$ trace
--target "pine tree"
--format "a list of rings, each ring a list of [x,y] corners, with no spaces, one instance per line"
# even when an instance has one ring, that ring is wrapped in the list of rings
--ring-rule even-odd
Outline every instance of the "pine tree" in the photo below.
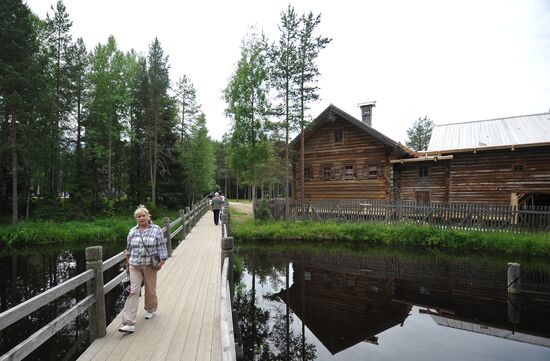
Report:
[[[406,145],[410,148],[419,151],[427,150],[428,146],[431,136],[434,125],[433,121],[429,119],[426,115],[424,118],[419,117],[407,131],[408,140],[406,141]]]
[[[182,148],[189,135],[189,131],[201,113],[201,106],[198,104],[196,96],[196,90],[190,78],[185,75],[179,79],[176,85],[176,100],[179,105],[180,123],[179,121],[178,129],[180,133],[180,144]]]
[[[281,12],[281,23],[279,26],[280,35],[278,43],[272,47],[271,56],[271,77],[274,86],[277,92],[277,97],[282,101],[280,113],[284,116],[285,144],[285,183],[284,187],[285,205],[285,219],[288,225],[289,219],[289,209],[290,205],[289,192],[290,177],[289,172],[289,131],[296,126],[296,121],[298,117],[296,109],[298,104],[298,95],[297,80],[299,68],[298,62],[299,54],[298,50],[299,38],[299,28],[300,20],[293,7],[289,5],[286,12]]]
[[[300,105],[300,132],[301,130],[300,143],[300,186],[301,202],[303,207],[304,199],[304,129],[307,124],[307,120],[304,113],[309,109],[309,103],[319,99],[317,82],[317,78],[320,74],[316,61],[320,51],[325,48],[331,39],[320,36],[314,37],[314,33],[321,20],[320,14],[315,17],[311,11],[308,15],[302,15],[301,20],[299,48],[298,67],[298,78]]]
[[[3,119],[0,131],[3,139],[9,139],[2,145],[1,154],[5,151],[5,145],[9,144],[9,152],[11,159],[11,176],[12,224],[17,223],[19,214],[18,207],[19,182],[18,177],[20,160],[17,158],[21,142],[18,136],[25,133],[20,127],[30,123],[29,111],[31,107],[32,97],[32,76],[35,69],[35,55],[38,49],[37,36],[33,23],[33,19],[29,8],[19,0],[5,0],[0,3],[0,107]],[[1,163],[0,168],[4,168]]]
[[[148,160],[151,191],[151,201],[153,206],[156,206],[157,190],[157,179],[159,171],[165,171],[165,158],[170,156],[170,144],[166,143],[166,136],[171,132],[173,125],[173,120],[167,114],[168,109],[171,104],[171,100],[168,94],[170,83],[168,71],[169,69],[168,57],[164,53],[158,38],[155,38],[150,46],[148,60],[149,101],[147,113],[147,130],[146,134],[148,145]]]

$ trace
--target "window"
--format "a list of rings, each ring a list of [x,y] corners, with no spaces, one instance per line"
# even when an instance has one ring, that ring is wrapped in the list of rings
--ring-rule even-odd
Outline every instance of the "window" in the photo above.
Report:
[[[514,173],[522,173],[524,172],[524,168],[523,164],[514,164],[512,168]]]
[[[307,281],[311,281],[311,272],[307,271],[304,271],[304,280]]]
[[[323,166],[321,169],[321,177],[324,179],[330,179],[332,176],[332,170],[330,166]]]
[[[378,166],[375,164],[368,164],[366,168],[366,176],[369,178],[376,178],[378,175]]]
[[[337,131],[334,131],[334,142],[337,143],[343,143],[344,139],[344,136],[343,131],[339,130],[335,130]]]
[[[354,166],[351,164],[345,164],[343,167],[343,174],[344,178],[353,178],[354,176]]]
[[[307,167],[308,168],[304,168],[304,179],[306,180],[311,179],[311,168]]]
[[[428,167],[424,167],[426,166],[422,167],[419,167],[419,169],[418,176],[421,177],[428,177],[429,173],[428,171]]]

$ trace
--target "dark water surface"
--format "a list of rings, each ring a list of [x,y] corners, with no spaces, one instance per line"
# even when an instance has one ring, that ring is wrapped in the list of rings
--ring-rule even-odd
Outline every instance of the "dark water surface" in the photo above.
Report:
[[[524,293],[517,297],[509,297],[507,291],[507,258],[472,257],[427,253],[408,253],[391,251],[287,250],[281,251],[242,245],[237,251],[244,273],[236,289],[238,317],[246,360],[454,360],[458,361],[471,360],[550,360],[550,265],[548,260],[513,260],[521,263]]]
[[[5,251],[0,257],[0,313],[17,305],[81,273],[86,270],[85,253],[85,245],[67,245],[63,247],[56,246]],[[10,326],[0,332],[0,355],[5,353],[60,315],[81,300],[86,296],[86,286],[85,284]],[[76,360],[89,345],[87,313],[84,313],[60,331],[53,337],[28,356],[24,360],[63,361]],[[111,322],[122,309],[124,300],[120,285],[106,295],[106,302],[107,324]],[[103,256],[104,260],[122,251],[125,244],[117,245],[103,245]],[[122,267],[115,267],[104,273],[104,281],[108,281],[122,271]]]

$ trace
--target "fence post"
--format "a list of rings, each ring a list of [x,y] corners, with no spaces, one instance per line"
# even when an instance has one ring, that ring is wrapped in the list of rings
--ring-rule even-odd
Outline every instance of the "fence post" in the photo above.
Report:
[[[186,235],[185,216],[185,211],[182,209],[179,210],[179,211],[181,222],[182,227],[180,233],[180,242],[184,240]]]
[[[168,255],[171,256],[172,252],[171,236],[170,223],[170,218],[168,217],[163,217],[163,221],[164,225],[166,228],[166,241],[167,245]]]
[[[186,235],[189,234],[190,231],[192,227],[191,228],[190,217],[190,207],[185,207],[185,221],[188,223],[186,227]]]
[[[93,342],[96,338],[100,338],[106,335],[106,323],[105,300],[104,296],[102,248],[101,246],[96,246],[92,247],[87,247],[85,251],[86,261],[86,270],[93,270],[95,274],[93,278],[87,282],[87,294],[96,296],[94,304],[90,307],[89,314],[90,342]]]
[[[224,206],[223,208],[222,206],[221,223],[221,234],[222,238],[227,236],[229,235],[228,224],[229,217],[228,216],[228,209]],[[224,226],[226,231],[225,233],[224,231]]]
[[[223,262],[226,256],[229,258],[229,265],[228,278],[230,286],[231,296],[232,299],[234,291],[233,278],[233,265],[234,243],[234,237],[224,237],[221,241],[221,246],[222,250],[221,255],[221,263],[223,268]]]

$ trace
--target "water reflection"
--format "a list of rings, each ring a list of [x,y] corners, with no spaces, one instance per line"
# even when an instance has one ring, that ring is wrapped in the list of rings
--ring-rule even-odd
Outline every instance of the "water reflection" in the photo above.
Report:
[[[522,264],[523,293],[517,297],[509,297],[506,288],[506,261],[414,255],[387,255],[383,253],[357,255],[341,252],[304,251],[300,250],[279,252],[258,248],[241,248],[238,253],[246,270],[237,299],[237,304],[246,360],[347,360],[364,359],[368,355],[383,360],[401,359],[414,360],[437,359],[456,360],[473,359],[490,360],[513,359],[535,360],[550,359],[550,287],[548,267]]]
[[[7,310],[81,273],[86,270],[85,253],[85,245],[70,245],[67,249],[54,247],[36,248],[20,250],[0,256],[0,312]],[[0,332],[0,355],[5,353],[60,315],[85,297],[86,293],[86,284],[77,288],[10,326]],[[27,357],[28,360],[75,360],[86,348],[89,342],[87,331],[88,321],[86,312],[55,335]],[[122,308],[123,300],[121,289],[113,289],[106,297],[107,324],[111,322]],[[106,259],[120,252],[124,245],[110,245],[104,247],[103,255]],[[104,273],[105,283],[121,271],[116,267]]]

